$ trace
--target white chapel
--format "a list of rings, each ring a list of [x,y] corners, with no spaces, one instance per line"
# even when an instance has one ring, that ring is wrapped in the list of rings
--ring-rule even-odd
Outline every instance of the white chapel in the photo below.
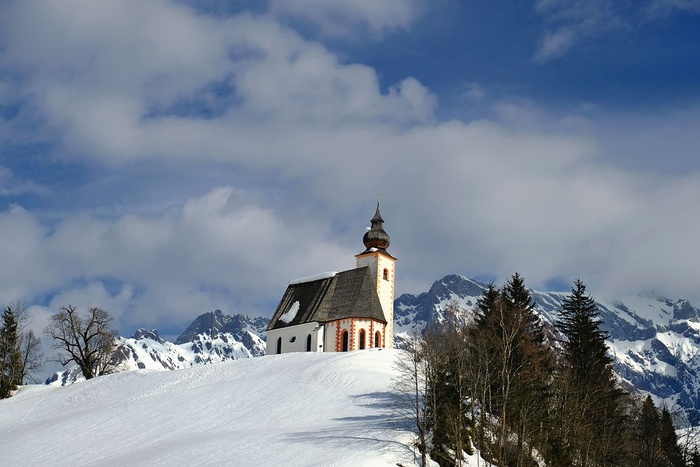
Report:
[[[371,221],[371,227],[363,237],[365,250],[356,256],[356,268],[347,271],[327,273],[290,282],[267,328],[267,354],[295,352],[337,352],[375,348],[393,348],[393,308],[396,258],[387,252],[391,240],[384,229],[378,201],[376,212]]]

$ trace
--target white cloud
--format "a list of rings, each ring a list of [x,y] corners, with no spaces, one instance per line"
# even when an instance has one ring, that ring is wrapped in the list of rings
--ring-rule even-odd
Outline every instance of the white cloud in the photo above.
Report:
[[[44,229],[32,214],[17,206],[0,215],[0,227],[7,238],[0,245],[0,263],[13,266],[0,270],[0,294],[5,297],[27,297],[56,292],[51,301],[50,309],[71,303],[80,307],[99,306],[110,310],[130,333],[134,325],[189,321],[199,313],[229,307],[228,312],[266,312],[259,309],[261,297],[274,296],[291,277],[305,271],[311,274],[336,259],[352,258],[352,253],[336,246],[327,227],[314,221],[293,225],[285,224],[273,210],[250,204],[240,204],[241,197],[231,188],[218,188],[201,197],[196,197],[157,216],[125,215],[113,220],[102,220],[80,213],[66,217],[52,230]],[[114,282],[117,291],[104,288]]]
[[[25,194],[32,194],[45,195],[51,193],[48,189],[30,180],[28,181],[18,180],[9,168],[0,166],[0,196],[13,196]]]
[[[326,36],[351,38],[357,34],[358,26],[364,26],[375,36],[398,29],[407,29],[419,16],[424,7],[421,0],[385,0],[380,2],[372,0],[341,0],[329,2],[322,0],[270,0],[270,10],[274,15],[298,17],[308,20],[317,25]]]
[[[542,62],[560,57],[577,45],[594,37],[614,31],[626,30],[635,21],[634,15],[626,5],[619,5],[603,0],[588,0],[573,2],[562,0],[538,0],[535,5],[537,11],[546,21],[550,26],[543,34],[539,45],[534,57],[535,61]]]
[[[557,30],[546,32],[542,38],[538,49],[535,56],[535,61],[544,61],[564,55],[567,51],[575,45],[576,41],[580,39],[581,34],[571,27],[562,27]]]
[[[279,125],[279,132],[297,132],[295,125],[336,127],[347,124],[413,124],[431,120],[437,99],[415,79],[407,78],[381,94],[375,70],[360,64],[341,64],[336,56],[318,44],[310,42],[268,18],[241,14],[221,20],[199,15],[170,2],[107,1],[97,4],[84,0],[71,0],[68,5],[49,4],[45,9],[32,1],[12,2],[5,15],[3,41],[13,44],[0,57],[2,65],[27,72],[26,90],[56,136],[75,157],[91,157],[110,164],[121,164],[135,159],[153,157],[240,160],[248,155],[231,152],[230,147],[257,147],[259,135],[255,134],[260,125]],[[197,106],[207,105],[203,92],[214,83],[224,83],[233,94],[217,118],[207,119],[171,112],[183,98],[193,99]]]
[[[478,102],[482,101],[487,97],[487,93],[483,86],[478,83],[470,83],[466,85],[466,89],[460,96],[460,98],[470,101]]]
[[[664,18],[674,13],[689,14],[700,14],[700,3],[696,0],[646,0],[634,2],[612,2],[604,0],[582,0],[575,2],[564,0],[536,0],[535,9],[549,25],[543,33],[533,59],[537,62],[543,62],[563,56],[571,49],[592,39],[604,36],[607,34],[625,32],[642,27],[648,22]]]
[[[700,3],[696,0],[651,0],[646,7],[645,15],[649,18],[661,17],[666,16],[675,12],[700,13]]]

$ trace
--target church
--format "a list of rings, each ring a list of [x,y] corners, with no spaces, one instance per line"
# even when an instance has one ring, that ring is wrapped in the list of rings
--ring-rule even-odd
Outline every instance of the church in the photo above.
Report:
[[[387,252],[391,240],[384,229],[378,201],[375,214],[371,221],[371,227],[363,237],[364,251],[356,255],[356,268],[347,271],[326,273],[290,282],[267,328],[267,354],[276,354],[292,352],[340,352],[373,348],[393,348],[393,313],[396,258]]]

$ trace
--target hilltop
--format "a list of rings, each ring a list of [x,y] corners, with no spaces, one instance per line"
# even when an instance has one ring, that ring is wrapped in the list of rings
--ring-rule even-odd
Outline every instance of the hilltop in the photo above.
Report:
[[[393,363],[398,351],[382,350],[333,354],[301,353],[250,358],[172,371],[137,370],[105,376],[63,387],[43,385],[23,386],[15,396],[0,401],[0,451],[6,465],[158,465],[377,466],[415,465],[410,444],[412,437],[404,420],[396,416],[392,406],[394,398],[391,382],[395,373]]]

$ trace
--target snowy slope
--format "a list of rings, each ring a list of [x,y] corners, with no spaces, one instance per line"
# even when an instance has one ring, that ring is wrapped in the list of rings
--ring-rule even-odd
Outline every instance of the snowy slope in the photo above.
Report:
[[[378,466],[415,465],[405,421],[396,417],[392,408],[391,380],[394,373],[392,363],[397,351],[383,350],[334,354],[300,353],[244,359],[174,371],[137,370],[97,378],[63,387],[40,385],[22,387],[14,397],[0,401],[0,450],[3,465],[101,465],[106,466],[143,465],[330,466]]]

